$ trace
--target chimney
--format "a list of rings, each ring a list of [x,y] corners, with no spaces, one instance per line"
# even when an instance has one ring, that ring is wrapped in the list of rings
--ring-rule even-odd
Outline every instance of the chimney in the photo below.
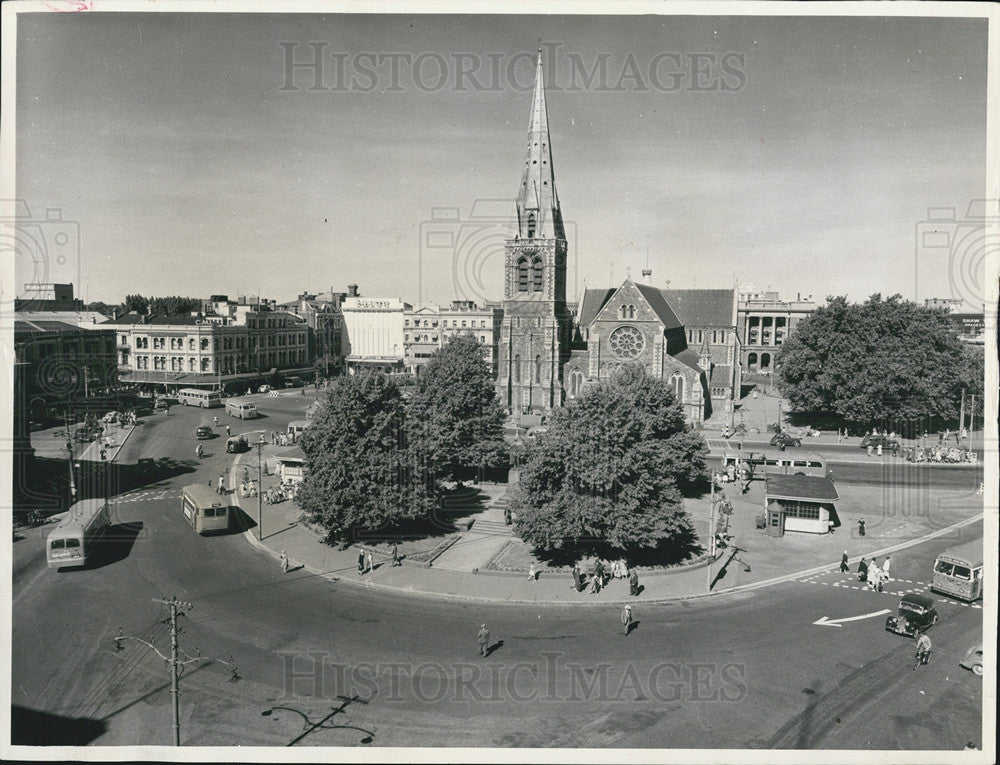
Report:
[[[112,309],[112,320],[115,321],[117,320],[118,308],[117,310],[117,307]]]
[[[358,284],[348,284],[348,297],[358,297]]]

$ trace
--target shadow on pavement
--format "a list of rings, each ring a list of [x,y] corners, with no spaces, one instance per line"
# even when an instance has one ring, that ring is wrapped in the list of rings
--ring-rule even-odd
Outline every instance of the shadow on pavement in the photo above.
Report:
[[[11,744],[33,746],[53,745],[76,746],[87,745],[105,732],[107,727],[105,721],[88,718],[70,718],[30,709],[16,705],[11,706]]]

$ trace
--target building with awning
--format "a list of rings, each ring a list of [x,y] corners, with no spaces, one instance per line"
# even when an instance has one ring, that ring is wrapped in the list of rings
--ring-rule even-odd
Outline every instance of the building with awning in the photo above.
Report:
[[[836,510],[836,503],[840,497],[831,478],[794,474],[790,475],[771,475],[766,478],[765,502],[768,532],[777,535],[784,531],[798,531],[810,533],[827,533],[831,530],[830,522],[839,527],[840,523]]]
[[[304,478],[306,461],[304,452],[300,446],[294,446],[289,448],[276,452],[275,457],[277,464],[277,475],[282,482],[287,481],[300,484]]]

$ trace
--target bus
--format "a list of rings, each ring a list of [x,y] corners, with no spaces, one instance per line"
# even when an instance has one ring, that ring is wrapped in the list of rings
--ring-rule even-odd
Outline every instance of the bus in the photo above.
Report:
[[[202,408],[208,408],[221,407],[222,403],[219,391],[209,391],[191,388],[186,388],[178,391],[177,394],[178,401],[185,406],[198,406]]]
[[[733,452],[724,452],[722,460],[723,475],[730,480],[738,480],[741,463],[750,471],[750,480],[762,479],[767,475],[784,475],[801,474],[819,477],[830,477],[825,459],[820,455],[812,453],[801,453],[790,455],[747,451],[743,453]]]
[[[85,566],[89,555],[93,552],[93,545],[104,535],[111,523],[110,507],[105,499],[98,498],[79,501],[72,506],[63,520],[49,533],[46,543],[46,552],[47,564],[49,568]]]
[[[938,555],[934,565],[931,589],[936,592],[971,602],[981,597],[983,588],[983,539],[978,539],[947,549]]]
[[[254,419],[260,416],[254,403],[244,398],[229,398],[226,403],[226,413],[240,419]]]
[[[182,509],[186,518],[196,532],[202,534],[214,531],[223,531],[228,530],[230,523],[230,509],[227,496],[218,494],[215,490],[204,484],[186,485],[182,490]]]

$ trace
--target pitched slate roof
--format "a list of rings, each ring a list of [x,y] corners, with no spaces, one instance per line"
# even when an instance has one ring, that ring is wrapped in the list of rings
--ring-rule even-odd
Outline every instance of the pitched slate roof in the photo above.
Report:
[[[639,284],[634,284],[636,288],[654,311],[666,329],[675,329],[683,326],[683,324],[675,312],[664,298],[661,290],[647,285]]]
[[[596,289],[586,289],[581,304],[579,315],[579,326],[582,328],[588,328],[601,309],[617,290],[613,288],[600,288]]]
[[[663,289],[658,290],[666,301],[674,310],[682,323],[689,327],[732,327],[736,323],[733,311],[734,289],[689,289],[675,290]]]
[[[684,364],[692,368],[701,371],[698,354],[688,348],[686,348],[672,355],[672,357]]]
[[[794,474],[786,475],[767,476],[766,485],[766,496],[770,499],[798,499],[827,502],[839,500],[839,495],[832,479],[822,477]]]

